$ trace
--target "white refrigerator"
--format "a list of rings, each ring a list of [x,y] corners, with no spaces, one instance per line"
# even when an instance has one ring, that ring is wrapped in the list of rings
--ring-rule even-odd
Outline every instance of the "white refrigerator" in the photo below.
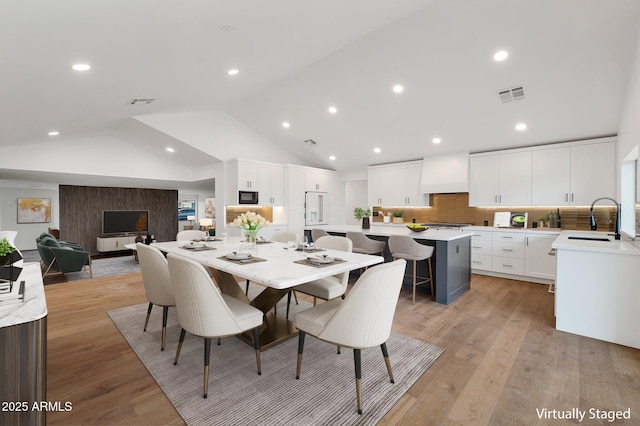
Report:
[[[305,225],[308,226],[329,224],[329,194],[325,192],[319,192],[307,191],[305,194]]]

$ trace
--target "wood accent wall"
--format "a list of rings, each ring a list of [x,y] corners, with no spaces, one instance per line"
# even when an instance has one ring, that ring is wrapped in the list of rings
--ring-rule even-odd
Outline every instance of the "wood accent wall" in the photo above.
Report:
[[[99,187],[60,185],[59,189],[60,221],[60,239],[76,242],[92,254],[97,254],[96,239],[102,232],[102,210],[149,210],[149,232],[155,236],[157,241],[174,241],[178,228],[178,190],[170,190],[109,187]]]
[[[468,201],[468,193],[453,193],[451,194],[430,194],[430,207],[409,207],[405,208],[395,207],[374,206],[373,212],[383,211],[387,213],[402,210],[404,223],[410,223],[414,217],[417,223],[463,223],[482,226],[486,220],[489,226],[493,226],[494,213],[500,211],[515,211],[528,212],[528,228],[532,228],[532,222],[539,222],[539,218],[546,215],[552,211],[556,212],[556,207],[511,207],[507,208],[493,207],[470,207]],[[589,220],[590,212],[590,207],[559,207],[562,229],[573,230],[590,230]],[[598,231],[614,231],[615,223],[615,207],[597,206],[593,211],[598,224]],[[382,216],[373,216],[373,222],[383,222]]]

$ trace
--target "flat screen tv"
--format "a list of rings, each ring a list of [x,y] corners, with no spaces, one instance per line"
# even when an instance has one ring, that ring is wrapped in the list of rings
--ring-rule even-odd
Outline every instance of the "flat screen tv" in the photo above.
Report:
[[[102,230],[103,234],[121,234],[142,232],[145,233],[148,231],[149,210],[103,210]]]

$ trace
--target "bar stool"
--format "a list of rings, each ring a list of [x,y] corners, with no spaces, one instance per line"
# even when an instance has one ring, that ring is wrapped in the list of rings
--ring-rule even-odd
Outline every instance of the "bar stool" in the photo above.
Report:
[[[319,229],[312,229],[311,232],[312,240],[314,243],[320,238],[325,236],[329,236],[331,234],[328,234],[325,230]]]
[[[378,241],[370,238],[361,232],[347,232],[345,236],[353,242],[353,252],[357,253],[373,255],[384,255],[384,250],[386,246],[386,242],[382,241]]]
[[[416,286],[422,284],[429,282],[431,287],[431,295],[435,297],[433,282],[431,259],[434,251],[434,247],[421,244],[417,242],[412,238],[408,236],[391,235],[388,240],[389,248],[394,259],[403,259],[413,261],[413,305],[415,302]],[[417,277],[417,261],[428,260],[429,277]],[[417,278],[423,279],[417,283]]]

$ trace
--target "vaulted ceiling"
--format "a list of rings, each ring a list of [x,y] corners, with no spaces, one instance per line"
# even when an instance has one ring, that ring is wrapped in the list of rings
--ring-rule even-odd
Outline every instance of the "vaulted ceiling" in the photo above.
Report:
[[[361,169],[369,165],[461,151],[481,151],[589,138],[616,134],[638,36],[640,4],[637,0],[347,0],[245,0],[233,1],[211,0],[55,0],[4,0],[0,23],[0,112],[0,147],[72,146],[71,141],[116,138],[137,149],[184,167],[204,166],[235,157],[251,158],[252,145],[294,162],[344,171]],[[523,86],[524,98],[503,103],[498,95],[499,90]],[[506,60],[497,63],[492,57],[499,49],[509,52]],[[174,131],[181,120],[193,126],[193,132]],[[72,64],[90,63],[90,71],[72,71]],[[11,165],[4,163],[0,178],[11,176]],[[193,117],[216,117],[199,126]],[[514,130],[516,123],[527,123],[526,131]],[[398,83],[405,88],[400,94],[391,89]],[[171,144],[178,151],[170,155],[164,149]],[[132,99],[154,99],[150,102],[129,103]],[[238,69],[237,75],[227,75],[229,69]]]

